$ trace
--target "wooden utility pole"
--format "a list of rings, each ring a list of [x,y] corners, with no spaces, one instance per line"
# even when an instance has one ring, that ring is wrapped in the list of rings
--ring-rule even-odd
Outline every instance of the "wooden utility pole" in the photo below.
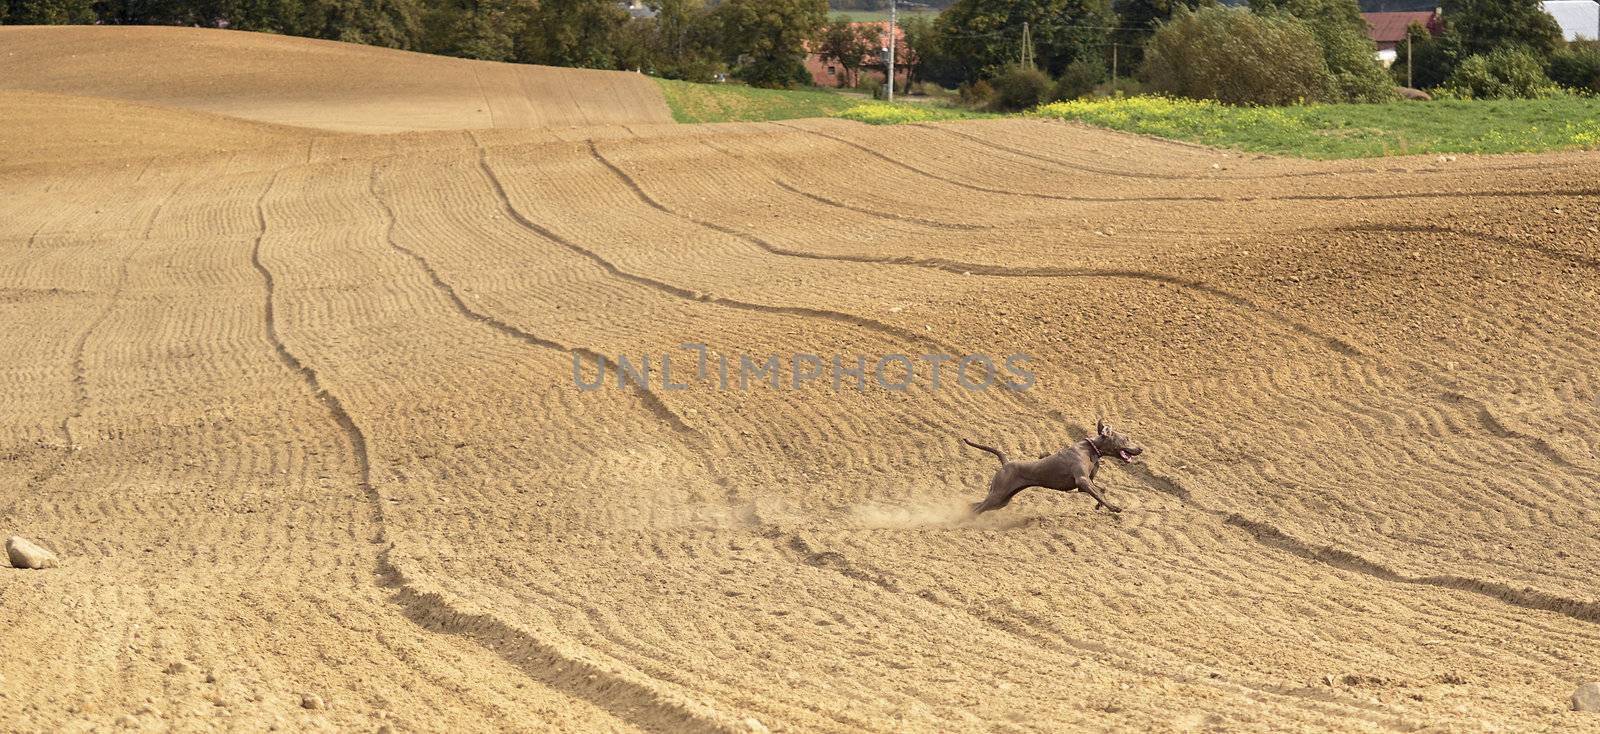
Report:
[[[897,44],[896,37],[897,13],[895,0],[890,0],[890,13],[888,39],[887,68],[887,91],[886,98],[888,102],[893,102],[894,96],[896,64],[896,48]]]
[[[1408,28],[1407,37],[1407,88],[1414,88],[1413,81],[1412,43],[1412,37]]]
[[[1111,81],[1114,90],[1118,71],[1118,47],[1114,42],[1112,48]]]

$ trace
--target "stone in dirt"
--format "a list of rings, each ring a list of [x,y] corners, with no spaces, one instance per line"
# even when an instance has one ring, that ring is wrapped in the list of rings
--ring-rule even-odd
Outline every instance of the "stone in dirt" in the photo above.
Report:
[[[322,710],[326,708],[325,702],[320,696],[313,694],[303,694],[301,698],[301,706],[306,709],[311,710]]]
[[[20,536],[11,536],[6,542],[6,550],[11,565],[16,568],[23,569],[43,569],[56,567],[59,561],[56,554]]]
[[[1587,682],[1578,686],[1571,699],[1572,708],[1577,711],[1600,713],[1600,682]]]

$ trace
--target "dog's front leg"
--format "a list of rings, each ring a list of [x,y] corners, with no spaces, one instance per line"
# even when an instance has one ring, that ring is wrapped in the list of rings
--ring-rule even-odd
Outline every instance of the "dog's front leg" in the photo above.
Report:
[[[1115,513],[1119,513],[1123,510],[1120,507],[1107,502],[1103,496],[1094,485],[1090,479],[1086,477],[1079,477],[1076,481],[1076,486],[1081,490],[1091,495],[1097,502],[1096,509],[1102,506]]]

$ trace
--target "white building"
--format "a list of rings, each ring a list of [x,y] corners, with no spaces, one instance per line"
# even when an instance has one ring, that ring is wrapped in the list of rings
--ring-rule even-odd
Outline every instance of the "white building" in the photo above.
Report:
[[[1545,0],[1542,4],[1543,9],[1555,18],[1561,28],[1566,41],[1600,39],[1600,4],[1593,0]]]

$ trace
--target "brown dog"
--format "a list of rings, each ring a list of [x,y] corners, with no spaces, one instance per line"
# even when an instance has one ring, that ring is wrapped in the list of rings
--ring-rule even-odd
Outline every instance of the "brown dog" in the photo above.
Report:
[[[1102,455],[1114,454],[1127,463],[1143,452],[1142,448],[1133,446],[1128,439],[1101,420],[1097,422],[1097,435],[1034,461],[1010,461],[998,450],[963,439],[967,445],[992,453],[1000,460],[1002,467],[994,474],[987,497],[971,507],[975,515],[1006,506],[1015,495],[1026,488],[1038,486],[1063,491],[1083,491],[1096,498],[1096,509],[1103,506],[1115,513],[1122,509],[1107,502],[1093,483]]]

